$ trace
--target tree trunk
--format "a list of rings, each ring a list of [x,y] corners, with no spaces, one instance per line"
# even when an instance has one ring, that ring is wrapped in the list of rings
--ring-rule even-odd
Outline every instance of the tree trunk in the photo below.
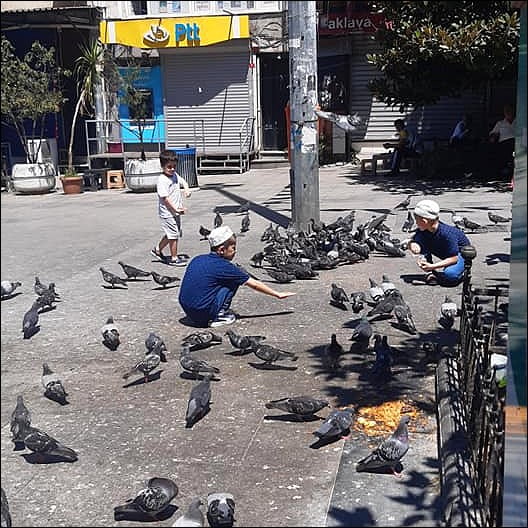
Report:
[[[68,151],[68,170],[73,170],[73,148],[74,132],[77,119],[80,110],[81,104],[84,99],[85,95],[85,90],[83,89],[80,95],[76,105],[72,121],[69,146]]]

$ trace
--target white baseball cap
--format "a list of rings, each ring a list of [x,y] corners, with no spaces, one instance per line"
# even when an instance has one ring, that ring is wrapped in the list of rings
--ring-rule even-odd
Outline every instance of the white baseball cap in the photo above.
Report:
[[[430,219],[437,219],[439,216],[440,208],[437,202],[431,200],[422,200],[417,203],[414,209],[414,214],[423,218]]]
[[[217,247],[221,245],[235,235],[229,226],[220,226],[220,227],[213,229],[209,235],[208,238],[211,248]]]

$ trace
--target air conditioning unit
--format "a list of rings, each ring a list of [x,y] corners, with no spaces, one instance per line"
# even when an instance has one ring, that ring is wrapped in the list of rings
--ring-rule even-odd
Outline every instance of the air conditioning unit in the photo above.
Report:
[[[28,148],[31,155],[38,151],[37,158],[36,158],[38,163],[49,162],[53,164],[56,170],[58,169],[58,159],[57,138],[45,138],[43,139],[32,139],[28,140]]]

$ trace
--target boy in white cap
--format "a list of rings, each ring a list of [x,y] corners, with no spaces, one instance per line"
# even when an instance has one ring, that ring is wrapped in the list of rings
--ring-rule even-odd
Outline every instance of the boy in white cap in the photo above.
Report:
[[[211,249],[210,253],[194,257],[188,265],[180,287],[179,302],[188,317],[198,326],[208,326],[215,327],[232,323],[236,320],[236,316],[230,309],[231,302],[240,285],[246,285],[255,290],[280,299],[294,295],[294,292],[277,292],[262,282],[250,277],[248,273],[231,262],[236,254],[236,236],[228,226],[221,226],[212,230],[208,237]]]
[[[464,260],[460,253],[461,248],[471,243],[463,231],[456,227],[445,224],[439,220],[440,207],[436,201],[426,199],[418,202],[415,207],[414,214],[418,230],[408,241],[407,247],[414,255],[422,254],[424,258],[418,261],[418,265],[423,271],[428,272],[426,279],[427,284],[439,284],[445,286],[453,286],[458,284],[462,281],[464,269]],[[433,263],[432,255],[439,258],[438,262]]]

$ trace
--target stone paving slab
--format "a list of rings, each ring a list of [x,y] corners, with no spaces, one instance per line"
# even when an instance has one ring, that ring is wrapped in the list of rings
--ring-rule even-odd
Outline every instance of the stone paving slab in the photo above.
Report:
[[[383,401],[384,395],[368,389],[359,377],[373,357],[347,352],[340,373],[331,375],[321,366],[321,353],[333,332],[346,348],[356,314],[335,309],[329,302],[330,283],[337,282],[348,291],[367,290],[369,276],[378,279],[386,272],[401,289],[413,312],[419,333],[414,337],[394,327],[392,319],[374,323],[397,349],[401,372],[392,389],[397,396],[412,394],[435,425],[433,380],[435,366],[425,362],[419,347],[424,340],[452,343],[457,334],[441,330],[436,320],[446,289],[412,285],[403,280],[418,272],[412,258],[372,257],[366,262],[321,272],[319,279],[275,286],[297,292],[297,296],[279,301],[242,287],[232,306],[242,316],[233,327],[239,333],[267,335],[268,342],[298,353],[297,370],[266,371],[253,368],[254,356],[233,356],[227,343],[195,353],[221,368],[220,381],[213,382],[211,412],[191,429],[184,429],[186,402],[193,382],[182,378],[178,359],[180,338],[194,330],[181,324],[182,313],[177,300],[178,287],[160,291],[152,281],[136,281],[123,290],[103,289],[99,266],[122,275],[118,259],[144,269],[182,276],[183,270],[152,261],[149,252],[159,237],[155,194],[136,194],[116,189],[76,195],[15,196],[2,193],[2,280],[21,280],[20,294],[2,302],[2,383],[1,435],[2,485],[7,492],[15,524],[22,526],[136,526],[137,522],[113,521],[113,507],[132,497],[146,479],[156,475],[173,478],[181,489],[173,504],[184,510],[193,496],[221,490],[235,494],[237,526],[341,526],[354,519],[379,525],[437,525],[436,508],[439,492],[435,430],[411,434],[411,449],[404,459],[404,477],[400,482],[390,475],[355,474],[352,464],[367,451],[373,441],[354,431],[351,439],[311,449],[317,422],[295,423],[266,419],[265,401],[294,393],[327,397],[334,406]],[[343,166],[320,169],[321,219],[328,222],[356,208],[358,223],[393,206],[409,193],[436,195],[446,221],[450,221],[449,208],[487,225],[487,210],[508,216],[511,197],[500,185],[359,178],[357,169]],[[291,215],[288,169],[259,169],[243,175],[204,176],[189,201],[180,251],[192,256],[208,250],[207,243],[199,240],[198,226],[212,227],[215,206],[231,212],[237,203],[252,202],[251,230],[240,239],[237,261],[257,276],[272,283],[261,269],[249,267],[249,258],[263,247],[259,236],[271,221],[285,226]],[[72,464],[30,464],[11,447],[9,421],[18,393],[22,393],[33,416],[33,422],[79,452],[79,460]],[[478,252],[473,273],[485,286],[508,278],[509,232],[498,231],[469,235]],[[149,331],[157,331],[169,346],[168,362],[157,380],[124,388],[121,376],[144,352],[144,340]],[[41,331],[29,340],[22,340],[21,320],[34,299],[33,284],[35,274],[45,282],[55,281],[62,300],[55,309],[40,316]],[[46,360],[62,376],[72,402],[63,408],[43,397],[40,385],[41,362]],[[115,353],[102,346],[99,329],[112,314],[121,331],[122,344]],[[406,214],[400,212],[386,221],[398,236]],[[226,212],[224,222],[238,231],[242,215]],[[154,524],[169,527],[178,514]]]

